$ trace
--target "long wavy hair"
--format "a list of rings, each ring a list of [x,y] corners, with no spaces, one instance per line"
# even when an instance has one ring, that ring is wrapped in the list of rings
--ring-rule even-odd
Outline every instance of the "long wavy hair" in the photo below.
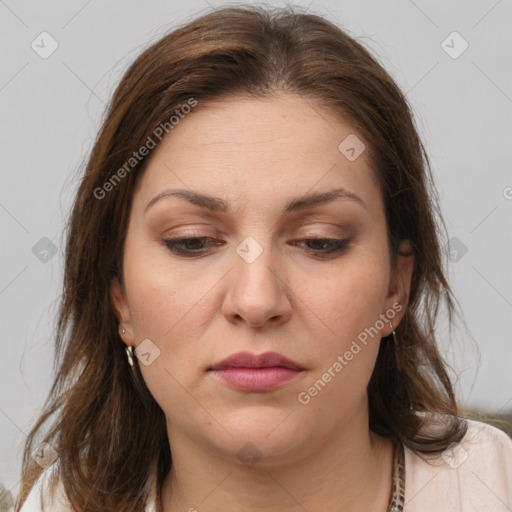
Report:
[[[151,464],[157,464],[158,490],[172,463],[164,413],[149,392],[136,361],[134,372],[129,365],[108,291],[114,278],[122,281],[123,248],[134,188],[145,168],[146,156],[127,170],[126,163],[139,148],[191,98],[200,104],[237,94],[258,98],[270,97],[277,91],[295,93],[351,123],[364,136],[370,161],[384,199],[390,253],[394,270],[400,241],[409,239],[415,259],[408,306],[396,334],[396,343],[381,343],[376,363],[368,388],[370,429],[384,436],[397,438],[418,454],[442,450],[465,435],[466,424],[459,411],[446,365],[436,345],[435,328],[440,305],[444,304],[451,325],[458,306],[445,276],[440,236],[444,226],[428,158],[416,129],[410,105],[391,77],[363,45],[325,18],[294,9],[244,6],[221,8],[199,16],[147,47],[126,71],[112,97],[81,179],[67,226],[63,289],[55,335],[54,381],[39,418],[30,432],[24,448],[21,484],[17,512],[43,469],[30,457],[40,442],[48,442],[58,454],[58,474],[71,505],[80,512],[141,511],[147,499]],[[435,435],[423,430],[425,413],[437,413],[449,419]],[[123,165],[126,173],[105,192],[105,185]]]

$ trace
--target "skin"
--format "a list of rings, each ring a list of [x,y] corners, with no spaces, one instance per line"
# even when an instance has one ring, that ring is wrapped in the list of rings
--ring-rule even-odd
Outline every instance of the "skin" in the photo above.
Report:
[[[403,307],[392,320],[395,330],[407,307],[414,257],[399,256],[395,274],[391,273],[383,200],[365,153],[351,162],[337,148],[350,133],[364,140],[346,121],[320,110],[314,102],[287,92],[268,99],[233,97],[198,106],[184,118],[151,154],[149,163],[135,190],[124,252],[124,287],[114,280],[110,291],[123,342],[135,347],[148,338],[161,352],[147,367],[139,362],[146,385],[166,415],[173,466],[162,487],[163,512],[196,509],[202,511],[248,511],[386,511],[391,488],[392,447],[389,441],[369,431],[366,390],[376,359],[381,336],[392,333],[388,322],[306,406],[298,401],[298,394],[309,389],[350,347],[352,341],[397,302]],[[306,370],[272,392],[250,393],[232,389],[213,377],[207,368],[231,354],[244,350],[256,354],[275,350],[300,364]],[[281,211],[288,200],[311,192],[322,192],[342,187],[354,193],[365,203],[342,198],[281,217]],[[171,187],[218,196],[233,210],[229,213],[211,212],[177,197],[165,197],[143,211],[154,196]],[[187,246],[201,249],[191,259],[172,253],[161,239],[210,236],[221,244]],[[321,257],[322,245],[303,241],[314,237],[351,239],[345,252]],[[263,249],[258,258],[249,264],[235,250],[248,235]],[[260,459],[253,465],[244,463],[236,454],[248,441]],[[406,240],[400,249],[411,249]]]

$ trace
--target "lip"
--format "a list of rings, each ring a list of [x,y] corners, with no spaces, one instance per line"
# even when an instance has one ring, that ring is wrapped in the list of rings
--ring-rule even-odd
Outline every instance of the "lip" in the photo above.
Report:
[[[247,352],[240,352],[234,354],[214,365],[208,369],[214,376],[230,387],[243,391],[254,392],[261,392],[270,391],[279,387],[296,376],[304,370],[300,365],[280,354],[275,352],[268,352],[258,355]]]
[[[258,368],[281,367],[296,370],[304,370],[299,364],[276,352],[267,352],[260,354],[253,354],[249,352],[238,352],[213,365],[209,370],[222,370],[234,368]]]

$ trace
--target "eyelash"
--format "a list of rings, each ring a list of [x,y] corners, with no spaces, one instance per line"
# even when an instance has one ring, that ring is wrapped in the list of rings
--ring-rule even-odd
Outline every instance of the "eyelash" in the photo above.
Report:
[[[211,237],[192,237],[188,238],[180,238],[162,239],[162,241],[171,252],[179,256],[188,257],[193,257],[201,254],[201,252],[193,249],[183,249],[182,244],[186,244],[187,242],[201,240],[215,240]],[[308,249],[320,256],[325,256],[341,254],[347,250],[350,240],[348,239],[342,239],[322,238],[319,237],[315,238],[300,239],[301,242],[322,242],[331,244],[331,248],[327,250],[323,250]],[[213,245],[221,245],[219,242]]]

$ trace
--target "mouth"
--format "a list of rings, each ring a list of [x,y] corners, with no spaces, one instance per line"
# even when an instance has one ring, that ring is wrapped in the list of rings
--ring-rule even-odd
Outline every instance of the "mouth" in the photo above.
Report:
[[[264,392],[273,390],[278,388],[298,375],[306,370],[298,364],[282,355],[274,352],[268,352],[258,355],[252,354],[248,352],[241,352],[232,355],[207,369],[214,377],[224,384],[230,387],[241,391],[252,392]]]

